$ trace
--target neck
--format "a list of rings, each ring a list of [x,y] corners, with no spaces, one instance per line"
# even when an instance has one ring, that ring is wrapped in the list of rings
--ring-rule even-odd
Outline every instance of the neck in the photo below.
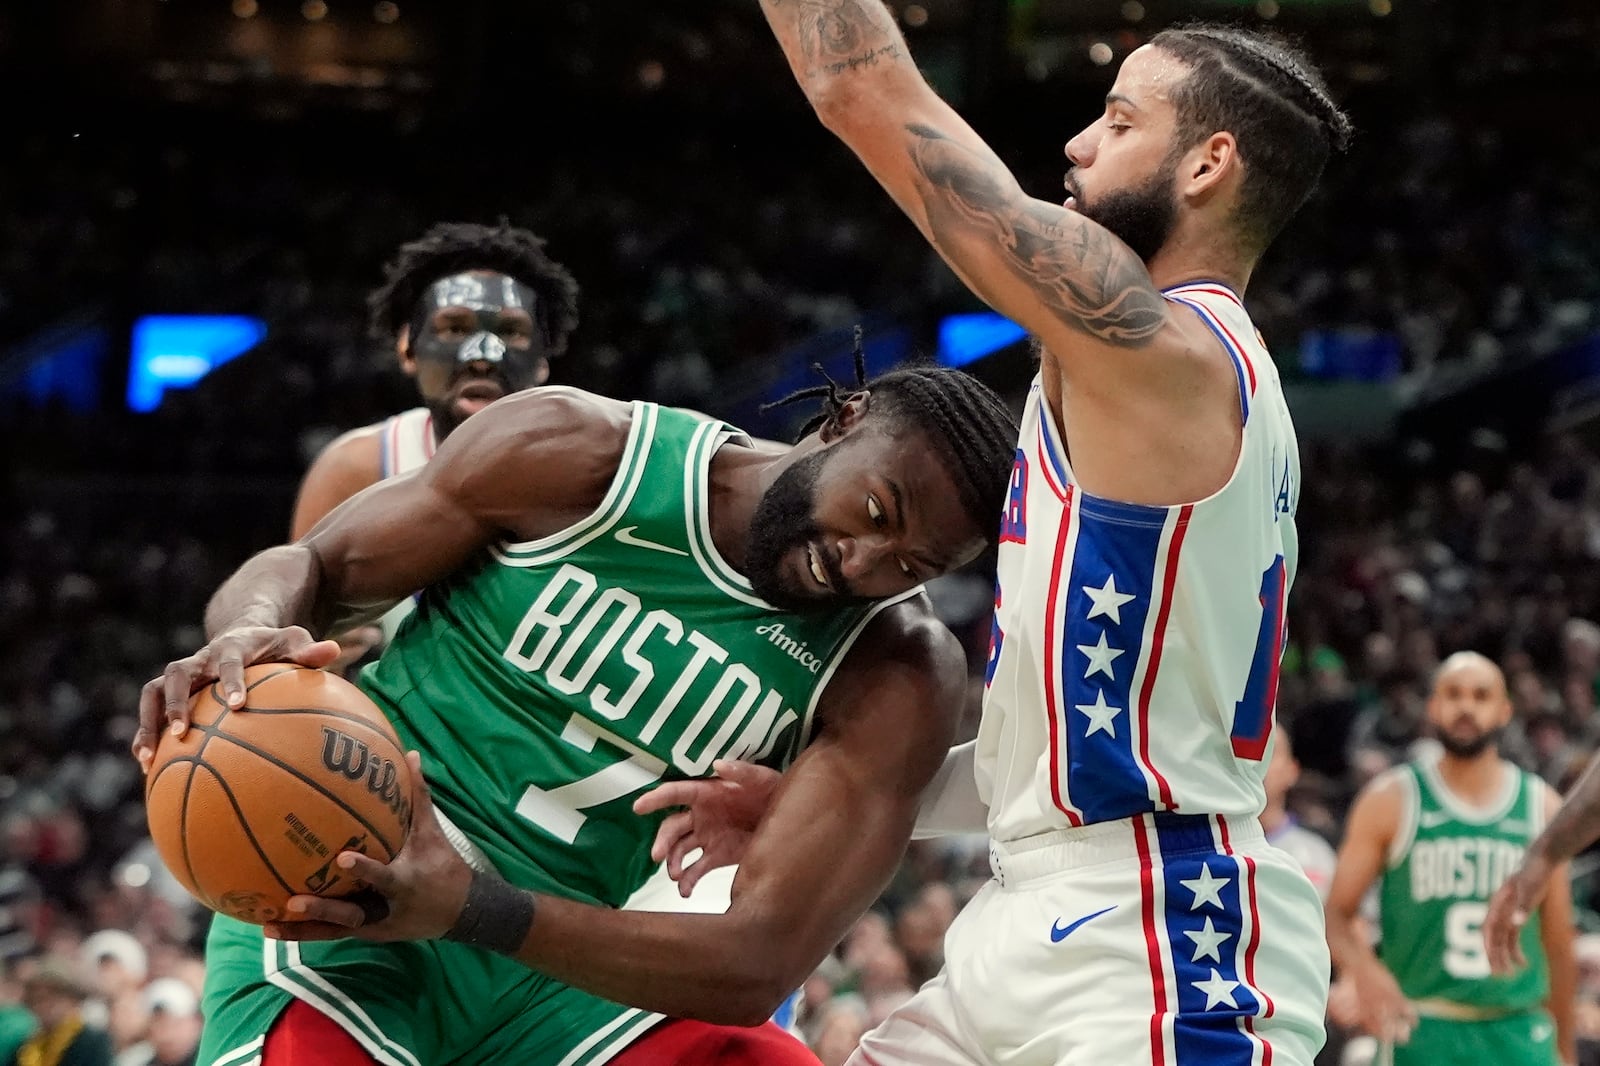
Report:
[[[811,450],[806,444],[784,447],[781,451],[763,446],[765,442],[758,441],[754,447],[722,446],[712,459],[709,474],[709,519],[713,544],[726,561],[737,571],[745,573],[745,560],[750,530],[755,511],[763,496],[777,478],[793,461]]]
[[[1239,252],[1233,240],[1219,236],[1216,232],[1203,233],[1181,230],[1174,233],[1156,254],[1145,264],[1157,288],[1164,289],[1190,282],[1206,280],[1223,282],[1242,298],[1254,269],[1256,258]]]
[[[1451,791],[1477,805],[1482,805],[1495,800],[1504,783],[1502,763],[1496,748],[1492,746],[1475,756],[1462,758],[1445,751],[1438,764],[1439,775]]]

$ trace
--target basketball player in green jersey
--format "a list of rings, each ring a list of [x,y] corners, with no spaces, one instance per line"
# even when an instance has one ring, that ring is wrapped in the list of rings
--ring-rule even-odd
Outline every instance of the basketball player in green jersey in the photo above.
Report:
[[[1382,1063],[1465,1066],[1546,1066],[1575,1062],[1573,919],[1565,868],[1553,871],[1540,917],[1524,930],[1523,945],[1534,964],[1514,977],[1492,976],[1482,930],[1490,896],[1521,861],[1524,850],[1559,803],[1557,795],[1538,778],[1499,758],[1495,741],[1512,714],[1502,673],[1492,662],[1475,652],[1458,652],[1438,669],[1428,707],[1429,720],[1443,753],[1401,765],[1374,780],[1358,796],[1349,816],[1327,905],[1327,936],[1335,964],[1355,980],[1363,1027],[1382,1042]],[[1375,880],[1379,883],[1380,931],[1377,955],[1361,934],[1357,916],[1362,899]]]
[[[190,693],[217,680],[233,707],[243,704],[241,667],[259,660],[325,664],[337,648],[315,640],[422,587],[421,602],[361,684],[390,717],[432,783],[407,852],[450,838],[452,865],[425,887],[438,927],[372,925],[364,934],[406,937],[406,943],[264,941],[261,928],[218,916],[208,943],[207,1027],[200,1059],[210,1066],[328,1062],[327,1020],[374,1063],[433,1064],[694,1061],[694,1048],[650,1049],[667,1017],[756,1026],[806,976],[886,884],[909,837],[921,791],[942,763],[964,700],[966,656],[918,591],[922,581],[970,561],[993,538],[1014,455],[1015,421],[993,393],[960,372],[917,366],[885,374],[847,396],[827,386],[828,408],[795,447],[758,445],[721,422],[551,387],[508,397],[466,420],[416,474],[373,485],[335,510],[300,541],[256,555],[222,586],[207,609],[208,645],[145,686],[135,753],[147,763],[164,720],[184,729]],[[649,873],[656,820],[634,815],[630,801],[659,780],[701,776],[729,756],[789,769],[743,865],[726,914],[667,914],[614,910]],[[326,927],[290,920],[274,931],[311,937]],[[707,1036],[726,1046],[744,1030]]]

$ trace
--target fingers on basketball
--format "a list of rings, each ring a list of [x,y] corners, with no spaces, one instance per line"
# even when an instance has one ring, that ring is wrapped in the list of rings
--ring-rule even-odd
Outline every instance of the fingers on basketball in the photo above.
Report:
[[[147,817],[152,838],[166,865],[195,897],[212,909],[255,925],[285,919],[288,900],[294,895],[342,896],[364,887],[356,875],[335,863],[342,851],[358,851],[380,862],[390,861],[406,842],[413,804],[412,767],[383,713],[354,685],[332,674],[287,663],[263,663],[244,668],[247,702],[242,712],[228,707],[215,683],[196,693],[190,705],[193,727],[186,736],[162,735],[146,779]]]

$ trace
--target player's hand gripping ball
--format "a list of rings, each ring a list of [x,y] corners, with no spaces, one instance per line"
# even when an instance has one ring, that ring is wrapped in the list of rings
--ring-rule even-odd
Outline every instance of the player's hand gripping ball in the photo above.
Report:
[[[263,925],[287,917],[286,902],[295,895],[347,897],[368,887],[334,861],[344,851],[361,852],[386,863],[402,850],[411,824],[413,788],[411,770],[394,729],[376,705],[354,685],[333,674],[289,663],[260,663],[243,669],[244,706],[229,707],[219,680],[197,691],[189,702],[190,726],[182,737],[168,730],[160,739],[146,777],[147,818],[154,843],[171,872],[203,905],[240,920]]]

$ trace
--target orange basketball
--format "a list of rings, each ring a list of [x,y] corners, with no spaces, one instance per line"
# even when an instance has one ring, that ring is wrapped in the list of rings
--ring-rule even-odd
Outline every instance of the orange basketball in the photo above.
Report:
[[[245,669],[246,701],[243,710],[229,710],[216,683],[197,693],[191,701],[192,727],[182,740],[163,734],[146,781],[147,818],[153,841],[170,871],[207,907],[246,922],[260,925],[284,917],[287,900],[298,893],[340,897],[362,887],[333,863],[340,851],[357,850],[387,863],[402,848],[410,825],[412,781],[397,734],[378,707],[354,685],[331,673],[284,663],[266,663]]]

